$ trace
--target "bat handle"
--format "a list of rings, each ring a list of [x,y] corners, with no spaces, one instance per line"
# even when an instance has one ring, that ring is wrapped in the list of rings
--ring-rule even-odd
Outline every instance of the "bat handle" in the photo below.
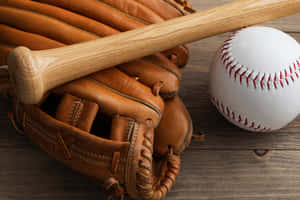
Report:
[[[42,70],[44,66],[38,65],[38,59],[34,55],[31,50],[25,47],[17,47],[11,52],[8,58],[9,71],[11,83],[14,88],[16,93],[20,99],[21,102],[26,103],[35,102],[39,102],[43,95],[45,91],[43,79],[43,75]]]

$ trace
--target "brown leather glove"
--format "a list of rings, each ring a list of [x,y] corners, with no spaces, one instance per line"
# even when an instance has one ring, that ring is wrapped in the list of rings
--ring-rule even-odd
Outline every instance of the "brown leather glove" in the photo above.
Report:
[[[99,36],[104,36],[118,33],[119,31],[98,21],[55,7],[30,1],[16,0],[10,1],[0,1],[2,6],[0,9],[7,18],[0,16],[1,22],[6,24],[0,25],[0,35],[1,41],[0,50],[2,57],[6,57],[6,53],[13,47],[23,45],[35,50],[53,48],[75,43],[99,38]],[[123,85],[127,86],[132,77],[139,80],[139,82],[152,88],[152,92],[156,95],[159,93],[166,98],[166,110],[168,114],[163,116],[161,122],[156,130],[155,151],[154,150],[155,157],[165,160],[170,150],[178,155],[189,144],[192,133],[192,124],[188,113],[178,97],[173,98],[178,91],[181,75],[176,65],[172,64],[166,57],[161,54],[157,54],[145,58],[118,66],[119,69],[110,69],[99,73],[101,78],[96,80],[104,86],[112,88],[117,91],[121,90],[116,86]],[[67,121],[57,116],[51,115],[55,119],[64,122],[83,130],[89,132],[85,127],[92,123],[87,115],[90,111],[86,111],[84,115],[78,118],[77,114],[72,109],[63,110],[63,115],[74,115],[76,119]],[[122,92],[132,97],[131,90],[135,90],[135,83]],[[44,100],[54,105],[60,105],[63,103],[55,102],[51,95]],[[96,94],[97,90],[86,88]],[[88,98],[84,95],[79,98],[86,100]],[[49,114],[43,107],[38,107],[42,110]],[[31,25],[27,25],[30,21],[35,22]],[[115,127],[116,125],[112,123],[108,126]],[[177,62],[174,56],[170,59]],[[161,3],[164,1],[152,1]],[[69,165],[73,168],[74,163]],[[101,103],[96,104],[101,107]],[[41,142],[34,140],[39,144]],[[60,3],[65,1],[57,1]],[[71,3],[76,1],[68,1]],[[88,105],[83,107],[89,107],[89,103]],[[54,157],[58,157],[55,153]],[[66,92],[73,94],[69,91]]]
[[[126,193],[136,199],[160,199],[164,197],[174,184],[180,168],[180,156],[173,153],[170,147],[167,155],[158,157],[153,156],[154,128],[158,126],[164,109],[164,101],[158,96],[153,95],[151,89],[124,74],[117,69],[102,71],[81,79],[72,82],[53,90],[37,105],[22,105],[13,97],[14,111],[11,120],[16,127],[28,136],[45,151],[64,164],[94,179],[107,190],[121,197]],[[107,74],[112,72],[119,73],[122,78],[110,85],[105,85]],[[11,90],[5,90],[8,96],[14,96]]]
[[[97,21],[55,6],[31,1],[16,0],[4,1],[0,0],[0,22],[5,23],[0,25],[0,57],[4,62],[2,64],[6,63],[6,58],[9,51],[16,46],[26,46],[33,50],[39,50],[60,47],[70,44],[96,39],[102,36],[120,33],[119,31],[100,22],[106,20],[104,19]],[[167,146],[171,146],[175,149],[181,150],[175,152],[178,153],[185,149],[177,146],[188,146],[192,132],[192,125],[189,114],[179,98],[180,97],[172,98],[177,94],[181,77],[181,73],[177,66],[172,63],[162,54],[156,54],[132,62],[119,65],[118,68],[129,76],[137,78],[140,82],[152,88],[153,92],[159,94],[170,102],[166,105],[176,105],[174,106],[169,106],[176,115],[173,116],[173,124],[170,129],[170,121],[166,116],[160,126],[167,124],[169,131],[163,134],[162,138],[170,138],[166,135],[171,132],[175,141],[178,138],[177,142],[165,141],[164,151],[167,152]],[[167,19],[171,16],[175,17],[180,15],[179,8],[170,7],[164,13],[164,18]],[[153,4],[149,5],[159,8],[157,5],[168,7],[170,2],[163,0],[153,0]],[[76,6],[79,1],[68,1],[70,5]],[[99,6],[99,9],[107,5],[100,2],[94,6]],[[111,81],[119,80],[118,75],[115,75],[115,79],[108,77]],[[50,1],[53,3],[59,4],[65,1]],[[91,3],[96,1],[87,1],[87,5]],[[130,19],[137,19],[139,18],[131,16]],[[159,15],[152,11],[154,16]],[[152,18],[147,15],[148,21]],[[128,17],[131,15],[127,14],[123,17]],[[172,6],[176,6],[175,2],[173,2]],[[174,118],[177,115],[182,117]],[[119,20],[118,24],[123,24]],[[123,13],[120,10],[119,15]],[[162,128],[157,130],[162,130],[166,130]],[[123,6],[127,6],[125,2]]]
[[[88,32],[101,37],[145,26],[149,24],[156,23],[172,18],[181,16],[187,14],[187,10],[192,13],[191,7],[186,0],[127,0],[87,0],[83,1],[67,0],[39,0],[31,1],[27,0],[23,1],[15,0],[0,0],[0,4],[4,6],[9,6],[41,14],[40,16],[14,11],[1,10],[0,15],[0,23],[6,24],[15,27],[20,28],[24,31],[39,34],[66,44],[71,44],[75,42],[81,42],[71,36],[78,34],[70,28],[77,27]],[[187,63],[189,56],[189,50],[188,45],[182,45],[167,51],[163,53],[178,66],[183,66]],[[72,26],[68,28],[57,22],[57,19]],[[86,36],[85,40],[95,39],[91,36]],[[42,15],[51,17],[49,18],[42,18]],[[45,4],[36,4],[40,2]],[[55,7],[48,5],[55,5]]]

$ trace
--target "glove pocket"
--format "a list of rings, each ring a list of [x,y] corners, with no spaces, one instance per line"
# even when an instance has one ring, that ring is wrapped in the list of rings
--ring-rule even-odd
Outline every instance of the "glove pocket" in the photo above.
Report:
[[[103,184],[110,178],[114,176],[111,171],[113,156],[115,152],[120,152],[121,155],[126,155],[129,148],[129,143],[125,141],[118,141],[107,138],[103,138],[92,134],[70,125],[68,123],[62,122],[49,115],[43,111],[36,105],[25,105],[17,104],[17,111],[14,115],[20,115],[14,118],[21,119],[17,122],[21,125],[24,132],[32,141],[51,156],[62,163],[79,172],[96,180],[98,183]]]

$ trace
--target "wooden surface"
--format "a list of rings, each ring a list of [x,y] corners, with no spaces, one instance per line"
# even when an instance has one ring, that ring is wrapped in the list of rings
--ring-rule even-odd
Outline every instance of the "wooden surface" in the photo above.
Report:
[[[207,91],[207,74],[212,57],[214,53],[229,34],[219,35],[193,44],[191,51],[192,55],[190,63],[184,70],[184,79],[181,94],[193,118],[196,134],[204,133],[206,137],[206,142],[194,142],[182,156],[183,158],[182,170],[175,186],[166,199],[191,200],[294,200],[300,199],[300,132],[300,117],[287,127],[275,133],[269,134],[256,134],[243,131],[227,122],[216,110],[209,101]],[[65,167],[48,156],[33,144],[25,137],[18,134],[7,120],[8,105],[1,98],[0,105],[0,125],[1,129],[0,140],[0,200],[71,200],[76,199],[92,200],[104,199],[106,195],[102,189],[87,178]],[[279,28],[291,34],[300,42],[300,14],[293,16],[267,23],[268,26]],[[232,0],[190,0],[194,7],[200,10],[231,1]],[[265,153],[265,156],[258,156]]]

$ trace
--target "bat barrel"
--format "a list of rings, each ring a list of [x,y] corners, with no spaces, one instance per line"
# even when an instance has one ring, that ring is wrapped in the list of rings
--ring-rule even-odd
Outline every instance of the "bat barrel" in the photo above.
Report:
[[[44,88],[43,75],[40,69],[42,68],[38,65],[38,61],[33,54],[31,50],[25,47],[17,47],[11,52],[8,58],[8,65],[9,65],[8,69],[10,76],[11,82],[19,99],[22,103],[29,104],[35,103],[39,102],[45,92]]]

